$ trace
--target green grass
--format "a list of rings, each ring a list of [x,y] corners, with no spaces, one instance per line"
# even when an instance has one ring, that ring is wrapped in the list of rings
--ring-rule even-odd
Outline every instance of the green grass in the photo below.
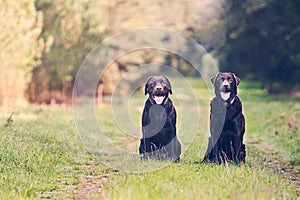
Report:
[[[249,89],[251,83],[243,83],[241,87],[240,95],[244,103],[244,111],[247,122],[247,136],[253,139],[260,140],[274,149],[274,153],[279,154],[283,159],[294,167],[300,169],[300,123],[299,125],[300,117],[300,98],[293,98],[286,96],[273,96],[265,94],[258,86]]]
[[[287,193],[292,189],[286,185],[282,185],[282,181],[278,176],[274,176],[266,170],[259,167],[251,166],[249,164],[241,166],[233,166],[199,165],[188,163],[175,164],[170,165],[162,170],[145,174],[136,175],[120,173],[118,176],[113,177],[107,190],[109,199],[273,199],[271,198],[283,199],[291,197]]]
[[[1,123],[0,131],[1,135],[0,140],[0,199],[13,199],[41,197],[52,197],[51,191],[61,190],[64,196],[73,195],[66,188],[67,186],[79,183],[81,178],[86,172],[85,167],[89,165],[92,161],[92,157],[87,153],[78,136],[74,126],[71,110],[62,110],[58,107],[42,107],[42,111],[36,115],[34,112],[37,108],[28,108],[24,111],[20,111],[16,110],[13,116],[13,121],[10,126],[4,127]],[[102,166],[103,170],[106,168]]]
[[[175,83],[173,99],[178,113],[178,133],[186,148],[190,144],[186,141],[191,138],[193,142],[184,153],[180,163],[172,164],[165,163],[165,167],[146,173],[129,173],[119,170],[115,171],[98,162],[98,158],[93,156],[87,152],[86,148],[76,130],[71,109],[62,107],[32,106],[25,109],[14,109],[13,122],[7,127],[3,126],[9,111],[4,109],[1,116],[0,133],[0,199],[37,199],[41,198],[62,199],[66,198],[143,199],[296,199],[300,197],[290,180],[285,178],[277,171],[272,170],[264,162],[269,153],[264,152],[264,147],[269,147],[275,159],[282,159],[286,166],[299,168],[300,142],[299,122],[300,118],[300,108],[299,99],[285,96],[267,96],[258,83],[242,82],[239,88],[239,95],[243,102],[246,121],[246,130],[247,160],[246,164],[237,166],[232,164],[225,165],[197,164],[201,159],[205,150],[208,133],[209,97],[205,84],[201,80],[189,79],[200,107],[200,114],[199,127],[192,133],[184,126],[195,121],[195,115],[180,116],[188,107],[180,102],[180,94],[184,93],[186,88],[180,88],[180,80],[171,79]],[[113,114],[110,106],[106,106],[96,109],[97,118],[105,133],[114,145],[129,152],[136,154],[139,142],[139,131],[141,112],[146,97],[142,94],[136,93],[129,102],[129,107],[122,112]],[[85,184],[91,182],[101,187],[100,192],[89,193]],[[107,181],[99,183],[94,179],[101,180],[103,177]],[[120,120],[121,128],[116,125],[116,119]],[[141,163],[141,167],[148,165],[154,162]],[[128,165],[137,165],[129,162]],[[121,104],[116,106],[125,106]]]

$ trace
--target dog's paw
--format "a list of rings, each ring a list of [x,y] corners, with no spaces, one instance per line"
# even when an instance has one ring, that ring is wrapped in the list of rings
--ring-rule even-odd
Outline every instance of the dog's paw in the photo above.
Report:
[[[178,157],[179,158],[174,158],[173,157],[172,162],[177,163],[181,162],[180,161],[180,158]]]

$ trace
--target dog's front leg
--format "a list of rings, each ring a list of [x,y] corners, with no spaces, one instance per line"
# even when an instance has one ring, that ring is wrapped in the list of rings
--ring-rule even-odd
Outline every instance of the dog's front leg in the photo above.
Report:
[[[243,161],[241,162],[245,163],[246,153],[246,147],[244,143],[243,142],[243,138],[245,131],[245,119],[243,113],[241,119],[240,139],[241,141],[240,140],[241,145],[238,157],[240,161]]]
[[[211,103],[210,126],[210,134],[211,134],[208,140],[208,145],[203,161],[202,159],[202,163],[209,161],[216,163],[220,163],[219,148],[220,148],[218,142],[219,144],[219,138],[221,134],[223,126],[219,125],[222,124],[212,112],[213,111],[213,107]]]
[[[236,126],[237,134],[233,141],[234,157],[235,164],[236,163],[238,163],[242,161],[245,162],[245,158],[246,154],[245,150],[245,146],[243,143],[243,138],[245,130],[245,119],[243,115],[241,113],[241,116],[237,118],[236,123],[235,122]]]
[[[202,163],[204,163],[210,161],[216,163],[221,163],[220,151],[220,147],[219,143],[218,138],[214,138],[212,135],[208,140],[208,145],[207,150],[205,154],[204,159],[203,158]]]
[[[146,132],[148,131],[146,127],[150,124],[150,122],[149,115],[147,111],[146,106],[145,107],[144,111],[143,109],[142,120],[142,137],[140,141],[139,154],[143,156],[143,158],[146,158],[150,156],[150,152],[152,151],[151,146],[151,142],[149,136],[150,134]]]
[[[151,145],[150,141],[146,138],[142,137],[144,138],[141,138],[140,142],[139,153],[142,154],[148,153],[152,151],[151,146]]]
[[[165,146],[166,150],[168,159],[169,159],[174,162],[179,162],[180,160],[181,149],[181,145],[180,142],[179,142],[177,137],[175,137]]]
[[[222,118],[217,117],[212,114],[211,113],[210,122],[210,133],[211,131],[210,144],[211,152],[209,157],[212,162],[221,164],[220,163],[222,162],[222,141],[221,136],[223,131],[223,127],[224,121],[223,123]]]
[[[239,159],[239,155],[241,147],[241,140],[239,136],[238,135],[233,139],[232,143],[233,151],[233,161],[237,164],[239,164],[240,160]]]

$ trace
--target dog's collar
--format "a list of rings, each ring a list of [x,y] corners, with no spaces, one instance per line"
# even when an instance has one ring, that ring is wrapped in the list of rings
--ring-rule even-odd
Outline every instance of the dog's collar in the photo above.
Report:
[[[227,107],[228,106],[229,106],[233,104],[235,100],[236,96],[235,95],[231,101],[230,99],[230,102],[225,101],[227,102],[225,102]]]
[[[233,104],[236,98],[236,97],[235,95],[231,101],[230,100],[230,105]]]
[[[162,104],[158,104],[159,105],[164,105],[165,106],[167,104],[168,100],[168,96],[165,96],[167,97],[163,100]],[[153,106],[153,104],[157,104],[151,97],[149,97],[150,102]]]

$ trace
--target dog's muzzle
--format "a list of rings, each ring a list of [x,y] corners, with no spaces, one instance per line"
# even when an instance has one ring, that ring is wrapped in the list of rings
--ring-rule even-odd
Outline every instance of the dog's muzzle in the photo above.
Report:
[[[158,86],[156,87],[155,87],[152,95],[152,99],[157,103],[155,104],[162,104],[164,100],[166,97],[165,91],[164,91],[163,87],[159,86]]]
[[[161,93],[155,93],[152,95],[152,99],[157,103],[155,104],[162,104],[165,98],[166,98],[165,94]]]
[[[230,98],[231,92],[231,91],[228,85],[222,85],[220,89],[220,95],[222,99],[226,101],[227,100]]]

